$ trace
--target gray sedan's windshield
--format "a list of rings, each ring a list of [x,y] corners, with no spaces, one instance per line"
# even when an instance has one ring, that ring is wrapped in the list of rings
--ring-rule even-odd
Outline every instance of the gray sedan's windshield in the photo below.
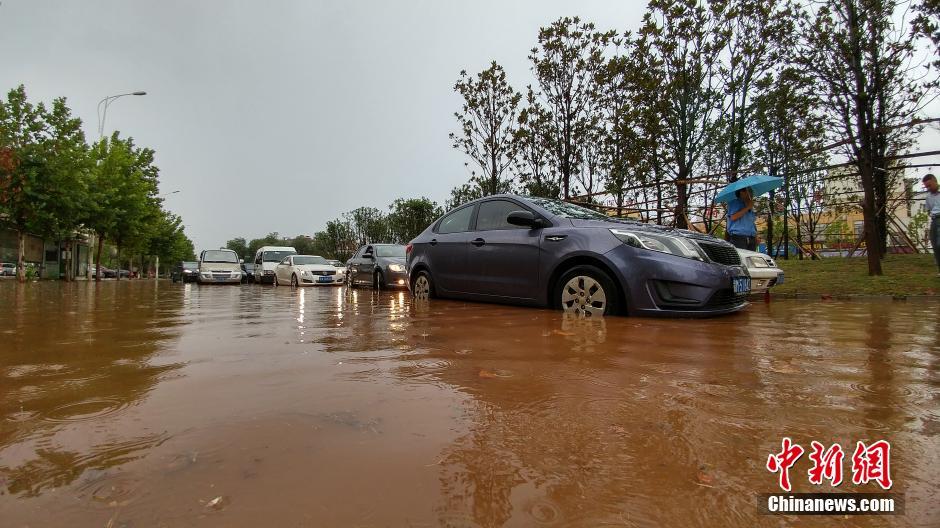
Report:
[[[590,209],[559,200],[534,197],[524,197],[524,199],[535,205],[543,208],[556,215],[564,218],[590,220],[611,220],[608,216]]]
[[[293,258],[293,264],[296,265],[329,265],[329,262],[325,258],[318,256],[297,256]]]
[[[406,257],[405,247],[400,245],[381,245],[379,246],[375,246],[375,253],[377,257],[397,257],[402,258]]]

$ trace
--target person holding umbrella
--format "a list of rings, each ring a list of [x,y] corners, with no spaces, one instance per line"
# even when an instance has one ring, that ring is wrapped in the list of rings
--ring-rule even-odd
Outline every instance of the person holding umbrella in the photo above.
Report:
[[[727,229],[731,243],[737,248],[755,251],[757,246],[756,239],[757,234],[756,221],[756,215],[753,210],[754,204],[750,187],[735,191],[735,199],[728,201],[728,208]]]
[[[756,214],[754,212],[754,197],[771,191],[782,186],[783,180],[779,177],[764,175],[753,175],[736,181],[723,188],[715,197],[715,202],[724,202],[728,203],[727,230],[731,243],[737,248],[755,251],[757,244]]]

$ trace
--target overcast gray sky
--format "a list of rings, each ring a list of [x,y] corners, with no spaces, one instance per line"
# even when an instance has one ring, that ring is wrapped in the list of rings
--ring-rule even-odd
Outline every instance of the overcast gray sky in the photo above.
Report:
[[[117,130],[156,150],[163,192],[181,191],[166,197],[166,208],[182,216],[197,249],[216,247],[239,235],[251,239],[275,230],[284,235],[311,234],[342,213],[364,204],[384,209],[396,198],[424,195],[442,204],[453,187],[468,180],[463,156],[451,148],[448,139],[460,101],[452,89],[460,69],[477,72],[494,59],[506,67],[511,82],[520,92],[532,81],[527,56],[536,41],[538,29],[563,15],[578,15],[604,29],[637,29],[645,6],[641,0],[418,1],[262,1],[2,0],[0,7],[0,89],[4,93],[22,82],[33,101],[65,96],[92,139],[97,134],[96,104],[107,95],[146,89],[148,96],[122,98],[111,105],[105,130]],[[938,149],[935,133],[927,148]]]

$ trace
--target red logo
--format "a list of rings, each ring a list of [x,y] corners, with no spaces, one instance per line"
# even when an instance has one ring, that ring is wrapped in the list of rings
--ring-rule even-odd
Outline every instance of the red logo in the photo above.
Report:
[[[833,444],[825,451],[823,444],[813,440],[811,443],[812,453],[808,456],[813,463],[813,467],[808,472],[809,478],[809,482],[816,485],[821,485],[823,480],[826,479],[830,481],[832,487],[836,487],[840,485],[842,481],[842,468],[844,456],[844,452],[839,444]]]
[[[858,441],[852,460],[852,482],[856,485],[862,485],[874,481],[885,490],[891,489],[893,483],[890,476],[890,443],[885,440],[879,440],[866,446],[864,442]],[[809,483],[820,486],[827,479],[832,487],[838,487],[843,481],[843,464],[845,453],[840,445],[835,443],[827,448],[821,443],[814,440],[810,442],[812,451],[808,457],[813,465],[807,472]],[[789,472],[805,452],[801,446],[792,442],[789,437],[783,437],[780,453],[773,453],[768,456],[766,467],[771,473],[779,473],[779,487],[788,493],[792,489]]]
[[[786,491],[791,491],[789,475],[789,470],[804,453],[804,449],[800,446],[791,442],[790,438],[786,437],[782,439],[782,451],[776,455],[774,454],[769,455],[766,466],[769,471],[773,473],[779,472],[779,484],[782,489]]]
[[[857,441],[857,446],[852,458],[853,483],[857,485],[867,483],[872,480],[878,483],[883,489],[887,490],[891,488],[893,484],[890,477],[890,444],[883,439],[866,446],[862,441]]]

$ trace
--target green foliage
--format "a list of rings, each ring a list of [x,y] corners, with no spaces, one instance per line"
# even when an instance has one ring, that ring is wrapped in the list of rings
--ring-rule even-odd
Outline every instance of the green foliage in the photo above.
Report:
[[[389,206],[390,214],[386,217],[391,241],[404,244],[409,242],[422,232],[443,213],[438,204],[425,197],[409,199],[397,199]]]
[[[597,76],[604,66],[604,52],[616,32],[598,32],[592,23],[583,23],[579,17],[564,17],[539,30],[538,45],[531,50],[529,57],[539,90],[532,92],[532,99],[539,102],[538,109],[531,112],[539,126],[538,134],[544,143],[548,162],[556,169],[562,194],[566,198],[571,197],[572,179],[581,169],[584,162],[584,149],[589,143],[593,129],[597,124],[597,115],[592,111],[597,95]]]
[[[460,132],[449,134],[454,148],[463,151],[471,160],[474,166],[471,170],[471,182],[477,186],[482,196],[503,193],[512,184],[503,176],[513,164],[517,152],[516,135],[518,108],[522,96],[508,84],[504,69],[494,61],[490,66],[473,77],[462,71],[453,89],[463,97],[462,110],[453,114],[458,121]]]
[[[245,238],[236,238],[227,241],[225,247],[234,251],[242,258],[248,261],[254,258],[254,252],[249,251],[248,245]]]

